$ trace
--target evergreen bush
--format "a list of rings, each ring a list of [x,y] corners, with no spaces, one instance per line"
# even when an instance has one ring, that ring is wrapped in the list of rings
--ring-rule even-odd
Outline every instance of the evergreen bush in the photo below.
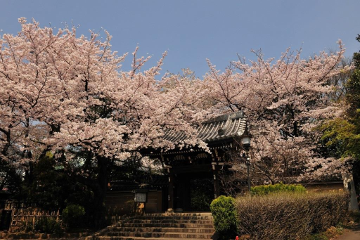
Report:
[[[214,221],[214,225],[215,229],[219,234],[219,239],[227,239],[236,237],[237,227],[237,220],[235,204],[235,199],[231,197],[221,196],[213,200],[210,207]]]

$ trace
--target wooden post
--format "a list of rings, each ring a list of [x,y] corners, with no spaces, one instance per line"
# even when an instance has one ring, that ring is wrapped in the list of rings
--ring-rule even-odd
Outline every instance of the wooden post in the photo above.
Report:
[[[214,177],[217,179],[214,179],[214,196],[215,198],[219,197],[220,193],[220,186],[218,176],[217,172],[216,174],[215,172]]]
[[[174,175],[171,169],[171,166],[168,166],[168,182],[169,180],[168,189],[168,208],[167,212],[173,212],[174,204]]]
[[[218,173],[218,166],[216,162],[212,162],[213,177],[214,191],[214,199],[218,197],[219,197],[220,193],[220,187]]]

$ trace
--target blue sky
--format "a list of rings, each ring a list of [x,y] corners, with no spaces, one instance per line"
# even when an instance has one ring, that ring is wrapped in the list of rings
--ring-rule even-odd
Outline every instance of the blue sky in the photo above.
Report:
[[[169,51],[162,70],[174,73],[180,72],[182,68],[189,68],[194,71],[198,77],[202,77],[208,70],[206,57],[221,70],[228,66],[230,61],[237,59],[237,54],[250,59],[256,59],[250,49],[257,50],[261,48],[266,58],[277,58],[289,47],[295,49],[303,48],[302,58],[307,58],[321,51],[337,50],[337,39],[342,39],[347,50],[346,56],[351,57],[354,51],[360,51],[360,44],[355,39],[360,32],[360,0],[354,0],[235,0],[126,0],[109,0],[105,1],[83,0],[31,0],[1,0],[0,26],[1,32],[15,34],[21,30],[17,20],[20,17],[26,17],[29,21],[33,18],[43,26],[62,28],[65,24],[78,26],[77,33],[89,36],[89,28],[100,33],[102,28],[108,30],[113,37],[112,42],[112,49],[121,55],[126,52],[132,53],[136,46],[140,47],[139,55],[151,55],[153,60],[146,66],[151,67],[161,56],[164,51]],[[130,56],[122,67],[127,71],[130,67]]]

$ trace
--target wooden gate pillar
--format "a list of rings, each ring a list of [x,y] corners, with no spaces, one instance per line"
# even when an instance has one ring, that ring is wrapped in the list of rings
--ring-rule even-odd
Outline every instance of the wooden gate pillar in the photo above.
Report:
[[[220,185],[218,173],[218,166],[216,162],[212,162],[213,177],[214,189],[214,199],[218,197],[219,197],[220,193]]]
[[[168,182],[169,180],[168,187],[168,208],[167,212],[173,212],[174,204],[174,176],[173,172],[171,168],[171,166],[167,166],[168,174]]]

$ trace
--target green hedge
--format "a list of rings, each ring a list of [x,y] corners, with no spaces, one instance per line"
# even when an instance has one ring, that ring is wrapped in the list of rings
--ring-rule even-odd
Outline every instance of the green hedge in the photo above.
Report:
[[[214,225],[215,229],[219,234],[219,239],[227,239],[236,237],[237,227],[237,220],[235,204],[235,199],[231,197],[221,196],[213,200],[210,207],[214,221]]]
[[[306,192],[306,188],[303,186],[299,184],[289,184],[277,183],[279,184],[269,185],[263,185],[252,187],[251,188],[251,194],[254,195],[264,195],[272,193],[290,192],[297,193],[302,193]]]
[[[62,212],[62,218],[63,222],[67,225],[68,228],[74,228],[81,227],[83,224],[83,219],[85,214],[85,210],[84,207],[76,204],[69,204]]]
[[[247,197],[240,197],[236,199],[236,205],[238,220],[238,228],[241,234],[246,234],[250,235],[252,240],[261,239],[261,240],[274,239],[280,240],[284,239],[302,239],[310,234],[324,231],[330,227],[338,224],[346,216],[348,203],[348,195],[342,192],[328,192],[324,193],[317,193],[295,194],[284,193]]]

